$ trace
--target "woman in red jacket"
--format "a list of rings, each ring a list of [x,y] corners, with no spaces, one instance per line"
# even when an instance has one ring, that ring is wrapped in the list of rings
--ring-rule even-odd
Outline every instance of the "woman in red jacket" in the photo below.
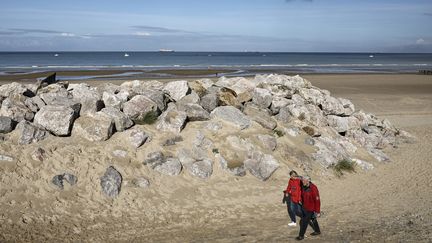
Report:
[[[306,231],[308,224],[310,224],[314,231],[311,235],[315,236],[321,234],[317,219],[320,215],[320,200],[318,188],[312,183],[310,177],[304,176],[302,179],[302,185],[303,183],[301,195],[302,199],[302,217],[300,223],[300,230],[299,235],[295,240],[300,240],[304,239],[304,235]]]
[[[291,221],[288,225],[289,226],[296,226],[296,215],[301,215],[301,209],[299,204],[301,200],[301,181],[296,171],[293,170],[289,172],[290,178],[288,185],[285,191],[284,192],[286,197],[288,198],[287,203],[288,213],[290,217]]]

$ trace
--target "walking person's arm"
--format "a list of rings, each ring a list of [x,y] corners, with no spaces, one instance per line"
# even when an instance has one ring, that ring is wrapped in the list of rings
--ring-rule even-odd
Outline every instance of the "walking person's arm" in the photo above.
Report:
[[[314,197],[315,204],[314,207],[314,212],[315,212],[317,217],[320,217],[320,208],[321,204],[320,201],[320,197],[319,192],[316,186],[312,188]]]

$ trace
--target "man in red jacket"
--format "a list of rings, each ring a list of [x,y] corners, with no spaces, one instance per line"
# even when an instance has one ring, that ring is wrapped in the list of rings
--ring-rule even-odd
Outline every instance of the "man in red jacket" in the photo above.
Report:
[[[288,225],[289,226],[296,226],[296,215],[302,216],[301,215],[301,208],[299,204],[301,200],[301,181],[296,171],[293,170],[289,172],[290,178],[288,185],[285,191],[284,190],[287,205],[288,213],[290,217],[291,221]]]
[[[310,224],[314,231],[311,235],[315,236],[321,234],[317,219],[320,215],[320,200],[318,188],[313,184],[308,176],[304,176],[302,179],[302,202],[303,214],[300,223],[300,230],[299,235],[295,240],[303,240],[308,224]]]

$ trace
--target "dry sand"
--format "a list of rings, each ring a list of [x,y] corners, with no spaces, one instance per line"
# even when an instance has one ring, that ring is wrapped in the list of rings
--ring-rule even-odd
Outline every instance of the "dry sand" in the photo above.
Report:
[[[213,176],[205,182],[185,174],[175,177],[161,176],[141,164],[145,151],[135,151],[121,145],[122,134],[116,134],[109,141],[93,144],[80,141],[76,138],[53,138],[35,145],[21,146],[0,143],[0,152],[18,158],[16,163],[0,164],[0,242],[43,242],[47,241],[126,242],[292,242],[298,233],[298,227],[289,228],[286,207],[281,203],[282,191],[286,186],[289,170],[297,167],[288,161],[281,161],[281,167],[267,182],[262,182],[251,176],[237,178],[227,175],[216,166]],[[330,90],[334,96],[344,97],[352,100],[357,107],[389,119],[397,125],[416,136],[419,140],[414,144],[406,144],[395,150],[387,150],[394,162],[376,165],[374,171],[349,174],[339,179],[330,179],[313,174],[313,179],[320,189],[323,215],[319,220],[323,235],[316,237],[309,236],[304,242],[432,242],[432,236],[432,131],[432,77],[415,75],[305,75],[314,85]],[[99,189],[99,178],[109,164],[115,164],[127,182],[134,176],[142,175],[150,179],[151,185],[148,189],[137,189],[125,184],[118,199],[110,200],[102,196]],[[60,192],[50,184],[50,178],[61,171],[78,174],[79,181],[76,186]],[[31,160],[29,153],[40,145],[48,151],[48,158],[42,163]],[[116,147],[125,149],[130,153],[127,159],[116,159],[108,152]]]

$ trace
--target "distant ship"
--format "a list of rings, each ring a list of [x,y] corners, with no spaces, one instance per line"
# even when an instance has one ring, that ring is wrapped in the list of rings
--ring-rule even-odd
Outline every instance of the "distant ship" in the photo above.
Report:
[[[124,57],[129,57],[129,55],[130,54],[126,53],[125,52]]]
[[[370,58],[373,58],[375,56],[373,55],[369,55]]]
[[[53,55],[56,57],[58,57],[60,55],[56,53],[56,54]]]
[[[159,49],[159,52],[174,52],[174,50],[168,49]]]

